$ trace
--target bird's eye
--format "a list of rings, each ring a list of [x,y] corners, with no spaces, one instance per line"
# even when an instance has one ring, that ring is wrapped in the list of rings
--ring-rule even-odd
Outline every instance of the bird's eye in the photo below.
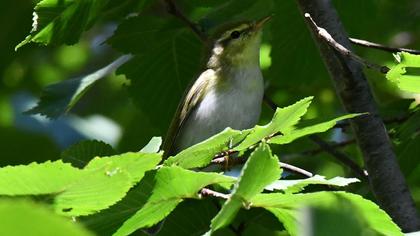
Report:
[[[231,34],[231,38],[234,39],[235,39],[239,38],[241,33],[238,31],[233,31]]]

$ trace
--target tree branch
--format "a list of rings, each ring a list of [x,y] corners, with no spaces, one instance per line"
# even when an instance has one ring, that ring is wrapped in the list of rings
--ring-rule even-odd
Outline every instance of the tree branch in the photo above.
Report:
[[[230,198],[230,194],[226,194],[218,192],[212,190],[207,188],[203,188],[202,190],[201,188],[200,195],[201,197],[210,196],[211,196],[224,199],[226,200]]]
[[[313,177],[314,175],[314,174],[301,168],[295,166],[282,162],[280,162],[280,167],[287,170],[297,173],[305,177]]]
[[[342,54],[342,55],[354,60],[367,67],[368,68],[374,69],[381,73],[385,74],[390,70],[388,67],[379,65],[368,61],[360,57],[336,41],[334,39],[327,30],[323,28],[318,26],[314,20],[312,18],[309,13],[305,13],[304,16],[308,21],[313,29],[314,32],[317,32],[317,36],[321,38],[337,51]]]
[[[334,149],[335,149],[347,146],[348,145],[354,144],[357,141],[354,139],[350,139],[345,141],[335,143],[331,143],[328,145]],[[301,151],[301,155],[315,155],[321,152],[325,151],[325,149],[321,148],[316,148],[318,149],[309,150],[302,152]]]
[[[365,165],[368,171],[370,184],[373,191],[380,205],[406,233],[420,229],[420,219],[418,215],[411,195],[399,166],[385,127],[380,117],[368,83],[361,67],[358,61],[351,57],[345,56],[323,38],[319,37],[318,31],[313,27],[313,23],[307,18],[305,18],[320,52],[322,58],[334,83],[338,95],[346,111],[350,113],[357,113],[368,112],[370,115],[353,118],[350,122],[359,146],[363,154]],[[302,14],[309,13],[317,23],[327,30],[337,42],[345,48],[351,51],[351,44],[338,16],[336,11],[332,5],[330,0],[296,0]]]
[[[403,116],[399,116],[390,118],[384,118],[383,121],[384,124],[392,124],[397,123],[399,124],[404,122],[408,120],[413,114],[414,113],[410,113]],[[333,128],[340,128],[344,129],[349,126],[350,126],[350,123],[348,121],[344,121],[344,122],[337,123]]]
[[[356,45],[371,48],[378,49],[389,52],[407,52],[413,54],[420,55],[420,50],[409,49],[405,48],[391,47],[384,45],[368,41],[360,39],[353,38],[349,38],[350,42]]]
[[[236,151],[227,151],[223,152],[220,152],[222,153],[216,155],[214,159],[210,162],[214,164],[224,165],[226,169],[226,167],[231,167],[240,164],[244,164],[247,160],[247,158],[228,158],[228,155],[230,155],[238,152]],[[285,169],[303,176],[306,177],[310,177],[314,176],[312,173],[301,168],[292,165],[287,163],[279,162],[281,168]]]
[[[319,136],[315,135],[311,135],[310,134],[309,139],[315,143],[322,149],[334,157],[339,161],[349,168],[360,178],[366,181],[367,179],[368,173],[364,170],[357,164],[347,155],[344,153],[339,151],[328,143],[323,140]]]
[[[165,0],[168,10],[168,12],[176,17],[186,24],[202,41],[206,42],[207,41],[207,37],[197,24],[189,20],[178,8],[173,0]]]

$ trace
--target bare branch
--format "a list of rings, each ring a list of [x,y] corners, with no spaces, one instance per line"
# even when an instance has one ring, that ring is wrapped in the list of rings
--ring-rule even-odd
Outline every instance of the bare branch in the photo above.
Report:
[[[399,116],[390,118],[385,118],[383,121],[384,124],[392,124],[397,123],[399,124],[404,122],[408,120],[414,113],[410,113],[408,114],[403,116]],[[345,128],[350,126],[350,124],[348,121],[344,121],[344,122],[337,123],[333,128]]]
[[[372,42],[365,40],[353,38],[349,38],[350,42],[356,45],[371,48],[378,49],[389,52],[407,52],[413,54],[420,55],[420,50],[409,49],[405,48],[391,47],[384,45]]]
[[[248,158],[243,157],[237,158],[229,158],[229,155],[232,154],[237,153],[237,151],[233,151],[229,150],[230,151],[225,151],[218,154],[215,157],[211,162],[211,163],[216,164],[223,165],[226,169],[236,165],[243,164],[247,161]],[[312,177],[313,175],[312,173],[301,168],[286,163],[280,162],[280,167],[303,176],[306,177]]]
[[[315,135],[310,135],[309,138],[311,140],[315,143],[322,149],[334,157],[339,161],[349,168],[360,178],[367,180],[367,178],[368,174],[366,170],[361,169],[359,165],[354,162],[349,156],[344,153],[339,151],[328,143],[323,140],[319,136]]]
[[[298,167],[282,162],[280,162],[280,167],[287,170],[297,173],[305,177],[312,177],[314,176],[313,173],[310,172]]]
[[[332,47],[344,56],[348,57],[360,63],[368,68],[374,69],[381,73],[385,74],[390,70],[388,67],[379,65],[374,63],[372,63],[360,57],[337,42],[330,34],[327,30],[323,28],[318,26],[309,13],[305,13],[304,16],[308,19],[311,24],[311,26],[320,38],[322,38],[326,42]]]
[[[218,192],[212,190],[207,188],[203,188],[202,190],[201,188],[200,194],[202,197],[209,196],[225,199],[226,199],[226,200],[230,198],[230,194],[226,194]]]
[[[357,141],[354,139],[350,139],[345,141],[334,143],[330,143],[329,146],[334,149],[335,149],[347,146],[355,143]],[[316,149],[309,150],[299,153],[302,155],[306,155],[304,156],[311,155],[315,155],[324,151],[326,150],[322,148],[318,148]]]

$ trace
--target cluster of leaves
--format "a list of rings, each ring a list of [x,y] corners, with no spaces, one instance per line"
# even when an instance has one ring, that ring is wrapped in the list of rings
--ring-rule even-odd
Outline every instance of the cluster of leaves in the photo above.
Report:
[[[169,216],[179,204],[188,199],[195,199],[205,201],[210,196],[204,197],[199,193],[205,187],[222,191],[227,200],[218,202],[223,205],[208,223],[198,229],[192,228],[194,234],[207,232],[211,234],[232,224],[241,208],[246,209],[262,208],[270,212],[279,220],[290,235],[299,235],[298,220],[301,208],[307,206],[322,209],[333,209],[343,204],[350,204],[362,217],[357,224],[360,229],[367,227],[377,233],[385,235],[401,235],[400,229],[393,223],[388,215],[372,202],[357,195],[345,192],[326,192],[300,193],[307,185],[316,184],[335,186],[343,186],[359,180],[355,179],[336,178],[328,180],[321,176],[297,180],[279,180],[282,172],[278,157],[271,152],[269,144],[280,144],[290,142],[302,136],[325,131],[334,126],[338,121],[356,116],[349,115],[319,124],[302,128],[294,127],[306,112],[313,97],[307,97],[288,107],[278,108],[271,122],[264,126],[259,126],[243,131],[228,129],[163,161],[163,165],[157,166],[162,160],[162,152],[159,152],[160,138],[155,138],[139,152],[111,156],[93,157],[114,152],[111,147],[101,142],[85,142],[77,144],[63,153],[63,159],[70,162],[57,161],[17,166],[8,166],[0,169],[0,194],[4,196],[39,196],[38,200],[49,200],[51,211],[40,207],[30,208],[34,203],[28,200],[4,200],[3,216],[15,209],[19,211],[29,211],[34,215],[41,215],[35,219],[29,218],[32,224],[36,222],[57,221],[55,232],[80,232],[89,236],[89,233],[74,223],[68,231],[69,224],[58,215],[71,217],[86,224],[88,228],[101,234],[128,235],[139,229],[151,227]],[[237,178],[213,172],[202,172],[190,170],[209,165],[216,154],[229,150],[245,151],[253,149]],[[14,232],[12,227],[13,223],[9,223],[7,230]],[[210,207],[213,203],[207,202],[203,207]],[[245,155],[230,158],[247,158]]]
[[[211,138],[163,161],[159,138],[154,138],[139,153],[124,153],[119,155],[107,144],[89,141],[80,143],[63,152],[62,160],[21,166],[9,166],[0,169],[0,195],[14,197],[1,199],[0,207],[3,235],[45,233],[49,232],[72,235],[127,235],[139,229],[148,228],[166,219],[160,234],[201,234],[243,230],[263,232],[279,231],[282,225],[289,235],[297,235],[312,222],[300,222],[308,208],[312,219],[342,219],[349,224],[349,236],[369,232],[384,235],[401,235],[400,230],[376,204],[355,194],[331,191],[302,192],[307,185],[314,184],[337,187],[358,181],[339,177],[327,180],[323,176],[294,180],[280,179],[282,172],[277,156],[272,153],[271,147],[290,143],[303,136],[327,131],[339,121],[357,116],[352,114],[321,123],[301,128],[295,126],[307,110],[312,98],[308,97],[286,108],[278,109],[269,124],[242,131],[227,129]],[[120,4],[131,11],[122,11],[123,20],[114,33],[107,41],[114,48],[126,55],[94,73],[48,86],[45,90],[38,105],[29,111],[55,118],[70,110],[95,82],[116,69],[131,80],[130,93],[140,110],[148,112],[149,117],[161,131],[166,130],[181,95],[200,67],[203,45],[194,33],[180,20],[170,15],[156,16],[162,12],[148,7],[154,2],[150,0],[126,1]],[[303,23],[292,1],[254,0],[206,1],[186,1],[178,1],[187,17],[199,23],[200,28],[207,31],[222,22],[259,18],[276,12],[268,38],[273,41],[271,56],[274,67],[268,68],[272,87],[279,86],[276,77],[292,69],[296,78],[311,77],[314,82],[326,74],[314,72],[313,67],[322,67],[309,38],[302,36]],[[48,45],[73,44],[106,13],[120,8],[105,0],[65,1],[41,0],[35,8],[33,28],[29,36],[16,49],[32,42]],[[401,54],[397,65],[388,73],[387,78],[405,91],[418,92],[418,76],[410,69],[419,67],[418,56]],[[230,158],[248,158],[237,178],[214,172],[198,172],[197,168],[207,167],[215,155],[227,150],[238,152],[242,155]],[[223,193],[225,199],[199,194],[204,187]],[[403,152],[417,143],[409,139],[401,148]],[[397,130],[401,137],[406,137],[410,126]],[[293,57],[300,57],[300,63],[285,59]],[[295,26],[292,31],[284,26],[284,22]],[[296,67],[303,64],[311,65],[304,70]],[[16,223],[34,226],[20,228]],[[318,226],[312,229],[323,236]],[[289,46],[300,44],[299,50]],[[134,9],[136,14],[125,18]],[[256,215],[265,220],[255,220]],[[70,218],[80,223],[70,223]],[[286,88],[288,81],[281,81]],[[357,215],[357,219],[348,216]]]

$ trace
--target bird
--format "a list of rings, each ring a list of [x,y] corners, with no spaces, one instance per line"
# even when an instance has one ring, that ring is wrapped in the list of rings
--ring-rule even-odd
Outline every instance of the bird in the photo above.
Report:
[[[228,127],[239,130],[251,128],[258,123],[260,115],[264,92],[264,82],[259,62],[259,54],[262,37],[263,26],[272,16],[268,16],[258,20],[238,22],[224,28],[213,36],[211,42],[211,48],[205,68],[185,94],[178,107],[166,136],[164,143],[165,156],[171,156],[220,132]]]

